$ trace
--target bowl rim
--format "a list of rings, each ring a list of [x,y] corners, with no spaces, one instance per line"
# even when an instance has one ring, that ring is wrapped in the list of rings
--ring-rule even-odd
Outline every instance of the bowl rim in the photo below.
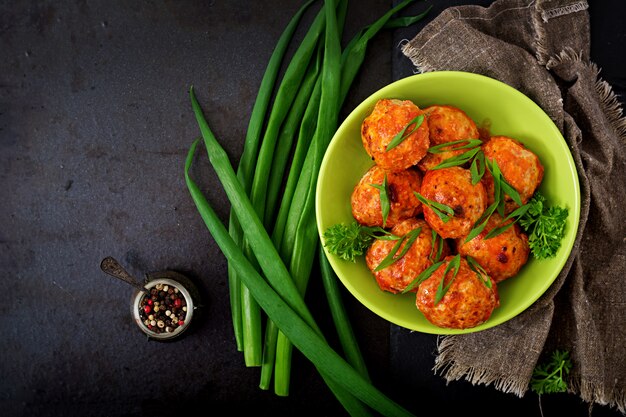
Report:
[[[145,294],[144,292],[138,290],[133,293],[131,304],[132,315],[136,324],[144,333],[152,338],[162,340],[175,338],[185,331],[189,326],[193,317],[194,305],[191,295],[185,286],[178,281],[168,278],[155,278],[144,285],[145,288],[150,289],[154,287],[158,284],[170,285],[179,289],[185,298],[187,308],[184,325],[177,327],[172,333],[160,333],[154,332],[147,328],[143,322],[139,313],[139,305]]]
[[[334,271],[341,282],[358,301],[375,314],[392,323],[410,330],[442,335],[472,333],[485,330],[507,322],[525,311],[537,301],[550,287],[560,274],[569,258],[577,236],[580,217],[581,194],[578,173],[573,157],[564,137],[552,120],[539,105],[519,90],[499,80],[480,74],[461,71],[434,71],[425,73],[415,74],[395,81],[380,88],[361,101],[346,117],[339,126],[328,145],[320,166],[319,176],[316,188],[315,205],[317,227],[322,247]],[[568,207],[573,233],[568,234],[561,244],[562,255],[558,257],[555,267],[556,273],[537,291],[528,297],[525,302],[515,311],[496,321],[491,318],[481,325],[467,329],[449,329],[445,328],[427,329],[412,325],[409,321],[400,319],[392,314],[373,307],[365,298],[354,284],[337,272],[336,262],[345,262],[330,254],[323,244],[322,204],[320,191],[321,177],[326,171],[330,156],[347,127],[360,114],[367,108],[371,109],[376,100],[385,97],[386,92],[393,90],[405,84],[409,85],[417,81],[424,82],[434,79],[452,77],[470,82],[477,82],[489,83],[515,96],[525,104],[539,111],[539,116],[545,119],[551,130],[551,135],[558,137],[559,147],[566,150],[566,168],[573,181],[574,194],[572,203],[572,207]]]

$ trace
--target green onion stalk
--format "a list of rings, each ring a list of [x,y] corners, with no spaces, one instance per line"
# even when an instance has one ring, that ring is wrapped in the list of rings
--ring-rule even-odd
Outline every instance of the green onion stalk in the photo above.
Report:
[[[338,123],[339,110],[363,61],[369,40],[382,29],[406,26],[420,20],[429,10],[415,17],[391,18],[414,0],[407,0],[392,9],[374,23],[360,31],[341,53],[340,41],[347,8],[347,0],[340,0],[338,6],[327,0],[294,55],[277,90],[273,105],[268,117],[269,103],[286,49],[302,16],[313,1],[307,2],[294,16],[284,31],[268,63],[251,116],[241,159],[235,175],[225,153],[210,130],[192,88],[190,92],[192,106],[202,134],[209,158],[231,202],[229,234],[224,235],[223,227],[200,191],[188,174],[198,141],[193,144],[186,161],[185,178],[192,197],[206,225],[228,260],[232,317],[237,349],[244,352],[246,366],[261,366],[261,389],[268,389],[274,368],[275,373],[274,386],[277,395],[288,395],[291,363],[292,343],[314,364],[333,393],[351,415],[370,415],[366,404],[386,415],[406,415],[406,411],[380,393],[370,384],[365,365],[341,301],[336,279],[319,244],[314,211],[314,197],[321,160]],[[347,362],[343,361],[326,343],[322,357],[312,351],[312,347],[326,342],[303,300],[317,249],[322,279],[331,312]],[[268,316],[263,349],[260,348],[261,306]],[[341,372],[350,374],[346,383]],[[285,171],[289,164],[289,174],[285,180]]]

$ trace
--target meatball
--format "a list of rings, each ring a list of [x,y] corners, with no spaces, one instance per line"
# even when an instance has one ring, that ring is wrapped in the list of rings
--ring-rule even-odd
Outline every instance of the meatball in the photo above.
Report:
[[[421,174],[416,169],[409,169],[401,171],[387,171],[374,164],[364,175],[354,189],[351,197],[352,215],[362,225],[371,226],[392,227],[400,221],[407,218],[413,217],[421,213],[421,204],[413,191],[419,191],[421,184]],[[390,209],[384,225],[380,199],[380,190],[372,185],[382,185],[386,174],[387,180],[387,196],[390,203]]]
[[[487,196],[483,183],[472,184],[470,171],[460,167],[447,168],[427,171],[424,175],[420,192],[422,196],[431,201],[445,205],[454,211],[453,215],[448,219],[441,219],[430,206],[423,204],[424,218],[439,235],[445,238],[458,238],[467,235],[484,212],[487,202]]]
[[[444,287],[450,285],[447,291],[439,302],[435,303],[437,291],[448,265],[454,257],[448,255],[440,267],[428,278],[419,285],[416,297],[416,305],[428,321],[439,327],[455,329],[465,329],[474,327],[483,323],[489,319],[494,309],[499,306],[499,299],[495,282],[489,277],[481,277],[471,269],[465,258],[461,257],[457,274],[454,277],[454,268],[445,275]],[[490,286],[482,279],[489,280]]]
[[[406,169],[418,163],[425,155],[429,146],[429,136],[428,123],[425,117],[419,128],[412,132],[415,125],[409,123],[424,112],[410,100],[381,99],[376,104],[373,110],[364,120],[361,127],[362,142],[366,151],[376,164],[385,169],[398,171]],[[395,136],[403,130],[408,124],[405,134],[411,133],[399,144],[387,152],[386,148]]]
[[[477,236],[468,242],[465,242],[465,238],[457,239],[456,243],[458,252],[464,256],[470,256],[476,260],[494,280],[497,283],[516,275],[522,267],[528,260],[530,252],[527,235],[523,233],[521,229],[517,223],[513,225],[500,234],[485,240],[485,236],[493,229],[502,225],[502,218],[498,213],[494,213],[490,217],[484,230]]]
[[[411,231],[421,227],[420,233],[403,257],[399,259],[389,266],[378,271],[374,271],[378,266],[392,250],[398,240],[376,240],[369,248],[366,254],[366,264],[373,274],[381,290],[396,293],[403,291],[418,275],[433,264],[433,259],[436,259],[439,242],[443,242],[442,258],[450,252],[447,243],[441,240],[433,245],[433,237],[431,229],[423,219],[411,218],[400,222],[392,229],[392,233],[398,236],[404,236]],[[403,249],[406,242],[400,246],[399,251]]]
[[[535,154],[527,148],[519,141],[505,136],[492,136],[482,147],[486,160],[495,161],[497,164],[505,180],[519,193],[522,204],[526,204],[539,186],[543,178],[544,168],[536,154]],[[495,200],[493,178],[490,173],[486,170],[483,180],[487,190],[490,205]],[[505,210],[507,214],[513,211],[518,206],[509,196],[505,194]]]
[[[445,105],[433,105],[424,109],[428,120],[430,147],[450,142],[466,139],[479,139],[480,135],[479,131],[474,121],[463,111],[456,107]],[[423,171],[429,170],[445,160],[463,153],[468,149],[462,149],[460,150],[452,150],[440,153],[427,153],[425,157],[418,163],[418,167]]]

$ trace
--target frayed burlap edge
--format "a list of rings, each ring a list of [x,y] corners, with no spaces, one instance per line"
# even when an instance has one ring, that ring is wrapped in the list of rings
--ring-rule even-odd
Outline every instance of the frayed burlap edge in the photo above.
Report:
[[[529,384],[521,382],[520,378],[508,377],[487,369],[478,369],[468,366],[459,364],[451,358],[455,343],[454,336],[444,336],[437,341],[438,352],[433,370],[435,374],[440,373],[448,382],[458,380],[464,379],[475,385],[481,384],[486,386],[493,385],[496,389],[505,393],[511,393],[523,398]]]
[[[577,394],[586,402],[590,404],[595,403],[612,407],[617,408],[621,413],[626,414],[626,393],[622,390],[614,389],[607,391],[599,388],[592,383],[588,382],[583,383],[579,380],[573,380],[569,382],[570,383],[569,392]]]
[[[623,108],[611,85],[600,77],[600,69],[594,62],[587,62],[582,59],[581,54],[570,48],[566,48],[558,54],[550,58],[545,65],[548,70],[565,63],[579,62],[588,67],[590,71],[595,77],[595,89],[602,109],[618,137],[626,142],[626,117],[623,112]]]
[[[426,62],[423,57],[419,49],[411,45],[410,41],[404,40],[400,43],[401,47],[400,48],[402,53],[410,60],[415,67],[418,73],[423,73],[436,71],[437,69]]]

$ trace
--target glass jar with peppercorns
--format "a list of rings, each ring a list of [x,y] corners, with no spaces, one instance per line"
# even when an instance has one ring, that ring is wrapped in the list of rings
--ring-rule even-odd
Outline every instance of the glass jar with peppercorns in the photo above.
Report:
[[[197,292],[190,280],[183,275],[172,271],[164,271],[146,275],[146,282],[145,287],[148,291],[136,291],[131,298],[131,311],[137,325],[149,338],[162,341],[169,340],[179,337],[191,324],[195,308],[194,300]]]

